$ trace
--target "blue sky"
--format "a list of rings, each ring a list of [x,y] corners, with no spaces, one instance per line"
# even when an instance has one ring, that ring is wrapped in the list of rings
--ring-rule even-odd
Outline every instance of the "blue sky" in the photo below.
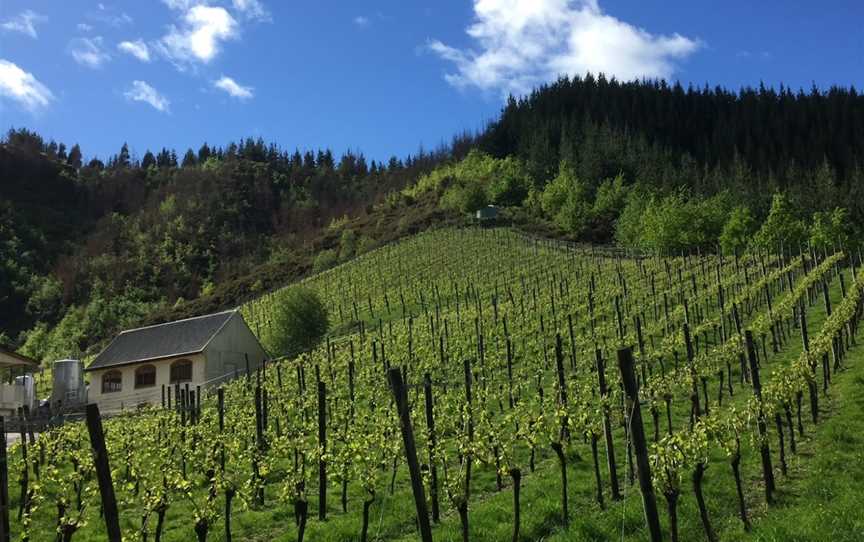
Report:
[[[68,144],[79,142],[85,155],[106,158],[126,141],[139,157],[146,149],[199,147],[203,141],[219,145],[248,136],[260,136],[287,149],[329,147],[338,153],[352,148],[378,160],[434,147],[463,129],[477,129],[496,115],[507,92],[520,93],[557,75],[602,71],[620,78],[655,77],[736,88],[760,83],[798,87],[849,85],[864,89],[864,1],[850,0],[817,3],[800,1],[588,0],[441,0],[434,2],[395,1],[153,0],[92,2],[88,0],[0,0],[0,129],[23,126]]]

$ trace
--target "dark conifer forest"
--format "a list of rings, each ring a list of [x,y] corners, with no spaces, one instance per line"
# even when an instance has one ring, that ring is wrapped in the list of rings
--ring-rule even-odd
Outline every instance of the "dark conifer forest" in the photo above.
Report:
[[[578,177],[590,183],[624,172],[625,179],[669,187],[686,186],[708,195],[724,189],[748,192],[767,202],[773,190],[788,190],[806,197],[811,190],[822,192],[811,197],[831,199],[823,203],[853,202],[864,180],[864,97],[854,88],[795,90],[784,88],[745,88],[737,92],[721,88],[697,87],[654,81],[624,83],[590,75],[583,78],[563,78],[520,99],[510,98],[497,121],[493,122],[478,140],[479,147],[496,157],[515,155],[524,160],[536,180],[554,177],[561,159],[575,165]],[[863,211],[860,203],[850,211],[860,220]]]

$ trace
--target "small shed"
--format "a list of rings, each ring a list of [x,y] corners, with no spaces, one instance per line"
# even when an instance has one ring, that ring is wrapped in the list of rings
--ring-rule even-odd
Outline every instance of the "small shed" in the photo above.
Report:
[[[28,357],[1,346],[0,347],[0,415],[9,416],[15,414],[20,407],[26,406],[32,410],[36,408],[36,393],[33,373],[40,370],[39,362]]]
[[[493,205],[487,205],[487,206],[476,211],[475,217],[478,222],[488,222],[495,221],[498,217],[498,207]]]
[[[237,309],[213,314],[124,331],[117,336],[94,360],[85,370],[90,376],[89,401],[97,403],[101,411],[108,412],[150,404],[160,404],[164,393],[173,392],[175,386],[206,387],[216,385],[238,373],[245,373],[247,364],[251,370],[260,367],[269,356]]]

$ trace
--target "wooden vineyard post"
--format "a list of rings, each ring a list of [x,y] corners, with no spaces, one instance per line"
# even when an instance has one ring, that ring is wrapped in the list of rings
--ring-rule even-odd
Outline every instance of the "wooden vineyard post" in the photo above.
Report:
[[[6,447],[5,443],[6,433],[5,420],[3,416],[0,416],[0,436],[2,436],[4,443],[0,450],[0,542],[10,542],[9,506],[8,479],[8,471]]]
[[[94,465],[100,491],[104,519],[106,524],[108,538],[109,542],[121,542],[122,538],[121,533],[116,499],[113,486],[101,419],[98,407],[95,403],[89,403],[86,408],[86,421],[94,457]]]
[[[812,419],[814,424],[818,423],[818,388],[816,384],[816,369],[815,362],[810,359],[809,353],[810,349],[806,315],[806,307],[802,301],[799,312],[800,318],[800,326],[804,351],[807,353],[809,366],[811,371],[811,377],[807,382],[810,401],[811,413]]]
[[[662,538],[658,511],[652,483],[647,443],[645,438],[635,374],[633,366],[634,362],[631,348],[627,347],[618,350],[617,354],[624,390],[631,410],[630,417],[630,431],[637,462],[637,472],[646,520],[652,542],[660,542]]]
[[[326,463],[323,457],[327,450],[326,441],[326,384],[319,380],[318,385],[318,440],[322,455],[319,461],[319,520],[326,520],[326,500],[327,486]]]
[[[603,426],[605,442],[607,454],[607,461],[610,478],[610,483],[612,499],[617,501],[621,499],[618,481],[613,438],[608,405],[603,405]],[[601,400],[607,398],[607,388],[604,363],[601,349],[596,349],[596,367],[598,376],[599,390]]]
[[[220,386],[217,390],[217,398],[218,420],[220,435],[224,432],[224,389]],[[225,450],[224,444],[220,446],[220,462],[221,468],[224,474],[225,468]]]
[[[555,352],[557,373],[559,389],[559,395],[558,399],[562,408],[566,411],[567,401],[567,394],[566,383],[564,374],[562,341],[560,333],[556,334]],[[569,440],[569,434],[566,415],[562,421],[561,437]]]
[[[255,430],[255,451],[253,457],[253,474],[255,482],[260,485],[255,488],[254,501],[257,506],[264,506],[264,484],[260,476],[260,470],[259,463],[260,457],[264,452],[265,446],[262,421],[261,402],[261,386],[256,386],[254,392]]]
[[[400,420],[400,424],[411,481],[421,539],[424,542],[432,542],[431,528],[426,503],[426,498],[416,451],[416,447],[411,422],[406,389],[399,369],[394,367],[388,370],[390,385],[393,392],[398,413]]]
[[[755,348],[753,342],[752,332],[748,329],[745,334],[746,346],[749,362],[753,389],[759,405],[758,420],[758,427],[760,442],[761,440],[760,449],[767,504],[772,504],[775,485],[769,447],[767,440],[767,429],[764,412],[762,408],[761,385],[759,375],[759,371]]]
[[[428,434],[429,469],[431,478],[430,483],[432,514],[432,520],[436,523],[440,522],[440,517],[438,497],[437,469],[434,451],[436,443],[436,438],[434,424],[432,387],[430,374],[425,372],[424,379],[425,412]]]

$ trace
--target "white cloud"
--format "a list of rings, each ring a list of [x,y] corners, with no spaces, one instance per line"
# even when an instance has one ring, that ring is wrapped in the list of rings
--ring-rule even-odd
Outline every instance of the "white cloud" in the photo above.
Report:
[[[157,48],[178,66],[197,61],[207,63],[219,54],[221,42],[236,38],[239,30],[237,22],[225,8],[202,5],[194,5],[183,14],[182,22],[180,27],[172,25],[168,34],[162,37],[157,44]]]
[[[142,39],[134,41],[124,41],[118,44],[118,49],[135,57],[142,62],[150,62],[150,54],[147,46]]]
[[[231,78],[223,75],[219,80],[213,82],[213,86],[226,92],[231,96],[243,100],[252,98],[254,89],[251,87],[239,85],[238,83]]]
[[[160,112],[169,112],[170,101],[162,95],[154,88],[144,81],[136,80],[132,82],[132,87],[123,94],[129,100],[147,103]]]
[[[370,22],[369,18],[365,16],[359,15],[361,16],[356,16],[353,20],[354,24],[362,27],[367,26]]]
[[[162,0],[165,5],[170,9],[186,11],[187,10],[194,5],[195,5],[201,2],[194,0]]]
[[[110,55],[102,49],[103,40],[101,36],[91,38],[77,38],[72,40],[69,44],[69,51],[77,63],[93,69],[97,69],[110,60]]]
[[[36,24],[46,21],[47,17],[38,14],[31,10],[26,10],[18,15],[7,20],[0,25],[5,30],[19,32],[29,36],[30,37],[36,39],[38,36],[36,29]]]
[[[111,7],[107,7],[103,4],[97,4],[98,11],[89,13],[87,17],[92,20],[107,24],[113,27],[120,27],[134,22],[134,20],[131,16],[124,12],[119,12],[115,9]]]
[[[40,82],[30,73],[26,72],[15,64],[4,59],[0,59],[0,97],[9,98],[19,103],[29,110],[34,111],[46,107],[54,100],[54,96],[49,89]]]
[[[250,20],[269,21],[271,20],[271,15],[259,0],[232,0],[232,5],[236,11],[243,15],[243,17]]]
[[[475,21],[465,30],[478,46],[478,50],[454,48],[437,40],[429,41],[428,47],[444,59],[455,63],[456,72],[445,75],[447,82],[458,87],[472,86],[485,90],[497,90],[503,93],[525,94],[538,84],[553,80],[562,75],[582,75],[587,72],[602,73],[623,80],[630,80],[645,77],[668,78],[676,69],[675,61],[687,57],[700,47],[700,42],[680,35],[654,35],[604,13],[596,0],[474,0]]]
[[[92,30],[94,28],[90,25],[85,23],[78,23],[77,25],[77,29],[82,32],[88,32]]]

